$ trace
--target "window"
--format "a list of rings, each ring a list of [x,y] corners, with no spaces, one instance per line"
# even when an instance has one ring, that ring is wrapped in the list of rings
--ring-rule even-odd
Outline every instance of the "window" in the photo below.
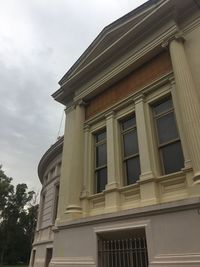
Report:
[[[61,162],[59,162],[57,166],[57,175],[60,175],[61,171]]]
[[[35,260],[36,250],[34,250],[36,249],[32,250],[31,264],[31,267],[34,267]]]
[[[53,249],[51,248],[47,248],[46,251],[45,266],[45,267],[49,267],[50,262],[52,257],[53,251]]]
[[[59,187],[58,183],[55,187],[55,191],[54,206],[53,221],[54,224],[57,217],[58,206],[59,194]]]
[[[44,183],[45,185],[48,181],[48,176],[47,174],[44,178]]]
[[[98,266],[101,267],[106,267],[104,266],[110,267],[148,267],[148,255],[146,237],[145,233],[145,229],[136,229],[134,230],[124,231],[124,230],[105,233],[98,235]]]
[[[39,226],[42,227],[43,219],[44,210],[45,206],[45,200],[46,196],[45,193],[42,193],[41,198],[41,204],[40,208],[41,210],[40,211]]]
[[[102,192],[105,188],[105,186],[107,183],[107,154],[106,135],[106,131],[105,129],[100,132],[99,132],[94,135],[95,139],[95,182],[95,192],[98,193]]]
[[[121,122],[121,132],[122,136],[123,152],[123,159],[124,171],[126,182],[127,185],[135,183],[139,178],[140,172],[141,174],[140,167],[139,155],[138,144],[137,134],[136,123],[136,119],[134,115],[132,116],[127,118],[122,121]]]
[[[50,175],[50,179],[54,177],[55,173],[55,167],[51,169],[50,172],[49,177]]]
[[[154,117],[156,130],[158,147],[159,151],[162,168],[163,174],[167,174],[175,172],[181,170],[184,166],[184,161],[181,144],[177,127],[176,122],[173,105],[171,96],[170,96],[158,102],[153,105],[153,115]]]

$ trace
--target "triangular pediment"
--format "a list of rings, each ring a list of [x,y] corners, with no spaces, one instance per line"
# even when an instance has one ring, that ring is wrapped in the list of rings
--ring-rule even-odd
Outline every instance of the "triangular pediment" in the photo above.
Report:
[[[151,12],[156,3],[161,1],[154,1],[150,0],[138,8],[132,11],[106,27],[105,27],[97,37],[85,51],[82,55],[70,69],[62,78],[59,83],[61,85],[89,64],[89,63],[102,54],[121,38],[138,23],[146,17]]]

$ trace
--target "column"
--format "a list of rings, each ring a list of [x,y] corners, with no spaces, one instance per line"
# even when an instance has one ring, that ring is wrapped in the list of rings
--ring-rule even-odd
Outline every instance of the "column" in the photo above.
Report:
[[[119,179],[119,175],[117,169],[117,156],[118,154],[116,150],[117,150],[117,141],[115,137],[116,133],[115,121],[114,116],[114,112],[111,112],[106,115],[106,121],[107,141],[107,155],[108,175],[108,182],[106,188],[107,189],[118,187]]]
[[[89,159],[89,131],[90,127],[89,125],[85,125],[84,130],[84,161],[83,178],[83,184],[82,189],[81,196],[83,211],[83,215],[85,216],[88,214],[89,208],[88,196],[89,196]]]
[[[114,116],[114,112],[110,111],[112,112],[107,113],[106,116],[106,120],[107,142],[107,177],[106,194],[105,198],[106,204],[106,209],[110,211],[114,211],[118,210],[119,202],[119,193],[117,187],[118,189],[119,181],[119,160],[118,155],[119,157],[118,147],[116,127],[116,122]]]
[[[83,179],[83,152],[84,134],[83,130],[84,116],[84,106],[76,104],[66,109],[66,121],[64,139],[64,143],[62,159],[62,165],[60,183],[59,208],[58,206],[58,218],[61,222],[67,220],[73,219],[79,217],[82,213],[80,205],[80,197]]]
[[[194,174],[193,179],[195,183],[200,183],[200,100],[197,92],[195,86],[189,65],[187,59],[184,47],[183,38],[179,37],[180,38],[175,38],[170,42],[169,47],[173,69],[175,78],[177,98],[178,98],[180,110],[182,116],[183,128],[188,146],[189,150],[190,160],[191,158]]]
[[[152,165],[150,152],[149,145],[148,135],[146,121],[144,99],[143,95],[139,95],[135,100],[135,109],[137,128],[138,143],[139,149],[140,165],[141,171],[140,180],[140,184],[141,202],[148,205],[151,204],[155,204],[157,201],[157,186],[155,180],[155,176],[152,170]]]
[[[84,128],[84,166],[83,177],[83,181],[82,196],[88,195],[89,190],[88,185],[88,170],[89,172],[88,168],[89,148],[89,127],[90,129],[89,125],[86,125]]]
[[[178,123],[179,133],[181,140],[182,147],[183,151],[184,159],[184,170],[186,171],[190,171],[192,168],[190,157],[188,153],[188,148],[186,139],[184,133],[182,119],[180,110],[179,105],[179,103],[177,99],[177,95],[175,83],[175,81],[173,78],[170,80],[171,84],[172,92],[171,90],[172,96],[174,107],[177,123]]]

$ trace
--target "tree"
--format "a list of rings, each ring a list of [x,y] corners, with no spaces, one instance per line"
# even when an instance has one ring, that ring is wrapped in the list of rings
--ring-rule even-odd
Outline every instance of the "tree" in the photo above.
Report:
[[[11,183],[13,178],[7,177],[3,171],[1,167],[0,168],[0,230],[0,264],[6,263],[9,264],[15,264],[19,262],[27,263],[29,258],[36,222],[37,213],[38,205],[32,203],[33,198],[35,194],[34,191],[28,191],[27,184],[18,184],[15,189]]]

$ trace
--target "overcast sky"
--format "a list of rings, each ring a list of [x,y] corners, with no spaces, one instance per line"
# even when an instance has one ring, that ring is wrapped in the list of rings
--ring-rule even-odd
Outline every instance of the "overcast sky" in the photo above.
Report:
[[[52,99],[51,94],[59,88],[58,82],[84,51],[104,27],[146,1],[138,0],[0,0],[0,7],[0,125],[0,163],[7,175],[13,177],[15,184],[25,182],[32,189],[37,191],[41,188],[37,175],[37,166],[40,159],[44,153],[56,140],[64,107]]]

